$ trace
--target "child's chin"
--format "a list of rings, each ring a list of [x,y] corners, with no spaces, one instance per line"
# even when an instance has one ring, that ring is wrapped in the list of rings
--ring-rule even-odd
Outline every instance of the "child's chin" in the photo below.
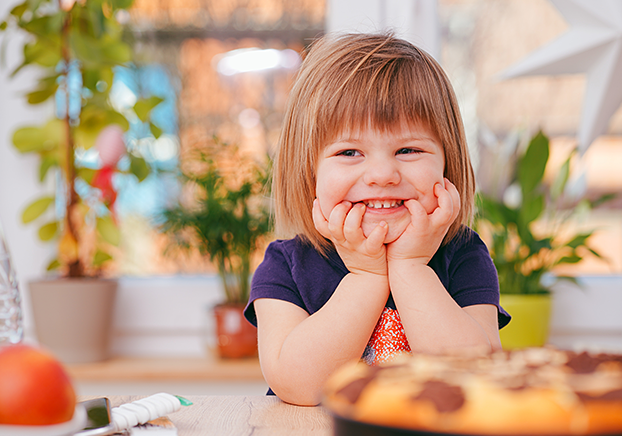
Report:
[[[389,227],[387,235],[385,237],[384,244],[388,244],[393,242],[398,239],[405,230],[408,224],[409,223],[389,223]],[[364,221],[361,226],[364,236],[368,238],[373,229],[379,224],[376,222],[371,222],[367,223]]]

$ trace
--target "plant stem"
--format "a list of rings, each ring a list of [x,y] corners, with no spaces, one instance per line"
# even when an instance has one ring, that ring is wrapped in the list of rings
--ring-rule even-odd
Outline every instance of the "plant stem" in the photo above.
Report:
[[[68,42],[71,19],[71,13],[67,13],[63,25],[61,45],[62,56],[65,66],[64,72],[65,78],[66,109],[65,113],[64,122],[66,130],[66,171],[67,183],[66,214],[65,218],[66,228],[69,233],[75,241],[76,247],[80,246],[79,241],[79,237],[74,220],[73,212],[78,203],[78,198],[75,188],[75,176],[74,153],[75,145],[69,107],[70,103],[70,88],[69,84],[70,62],[69,40]],[[68,277],[82,277],[84,274],[84,269],[78,253],[77,258],[68,264]]]
[[[241,257],[242,264],[241,265],[241,270],[239,275],[240,279],[240,290],[238,298],[242,302],[247,299],[250,292],[249,288],[250,284],[250,252],[244,253]]]
[[[230,287],[229,278],[230,273],[227,270],[226,266],[225,259],[219,256],[217,260],[219,274],[223,286],[227,302],[231,302],[233,298],[232,291]]]

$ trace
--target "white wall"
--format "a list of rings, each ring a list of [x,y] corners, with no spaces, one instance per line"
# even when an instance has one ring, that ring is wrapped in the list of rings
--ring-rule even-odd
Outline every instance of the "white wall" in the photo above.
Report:
[[[34,156],[24,156],[17,153],[11,142],[13,132],[18,126],[38,123],[52,115],[52,105],[42,106],[31,106],[26,103],[24,96],[25,90],[31,90],[38,74],[34,68],[26,68],[13,78],[9,77],[12,70],[21,63],[22,55],[20,47],[24,40],[24,35],[8,34],[0,32],[0,39],[10,38],[6,44],[6,52],[4,62],[0,71],[0,219],[14,263],[14,267],[21,283],[24,300],[26,336],[31,335],[32,325],[29,312],[29,304],[25,287],[27,281],[42,274],[54,253],[51,246],[38,242],[36,226],[24,226],[20,220],[21,211],[30,202],[45,192],[38,182],[38,159]],[[5,0],[0,3],[0,17],[4,18],[8,13],[20,0]]]
[[[216,347],[215,323],[212,313],[212,308],[222,301],[222,292],[218,276],[204,277],[122,278],[120,281],[114,315],[111,342],[111,354],[126,356],[186,356],[197,357],[204,356],[208,350]]]
[[[550,343],[561,348],[600,351],[613,351],[622,353],[622,275],[611,275],[595,276],[586,275],[578,277],[579,286],[567,281],[558,281],[553,288],[553,300],[550,335]]]
[[[377,32],[391,29],[398,36],[424,49],[438,60],[440,53],[440,29],[437,0],[327,0],[328,10],[326,20],[326,32]]]

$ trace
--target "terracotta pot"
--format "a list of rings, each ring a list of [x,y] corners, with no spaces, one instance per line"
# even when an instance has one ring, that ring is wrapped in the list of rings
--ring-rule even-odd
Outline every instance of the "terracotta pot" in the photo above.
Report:
[[[512,320],[507,326],[500,330],[500,336],[502,345],[504,349],[513,349],[529,347],[539,347],[545,345],[548,341],[550,320],[551,316],[552,299],[551,295],[539,295],[501,294],[500,303],[503,308],[512,316]]]
[[[118,282],[113,280],[85,278],[83,279],[52,279],[29,282],[29,287],[36,334],[39,343],[49,349],[57,358],[66,363],[81,363],[102,361],[108,358],[111,326]]]
[[[246,320],[243,315],[244,306],[240,305],[231,305],[224,304],[214,307],[214,312],[216,320],[216,331],[219,356],[223,358],[240,358],[257,356],[258,352],[257,347],[257,329]]]

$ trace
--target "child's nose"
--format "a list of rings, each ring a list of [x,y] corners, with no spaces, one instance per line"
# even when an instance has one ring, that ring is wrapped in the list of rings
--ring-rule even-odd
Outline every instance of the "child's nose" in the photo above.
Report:
[[[398,184],[401,180],[401,176],[398,168],[394,163],[385,161],[370,162],[366,169],[363,179],[366,184],[371,185],[385,186]]]

